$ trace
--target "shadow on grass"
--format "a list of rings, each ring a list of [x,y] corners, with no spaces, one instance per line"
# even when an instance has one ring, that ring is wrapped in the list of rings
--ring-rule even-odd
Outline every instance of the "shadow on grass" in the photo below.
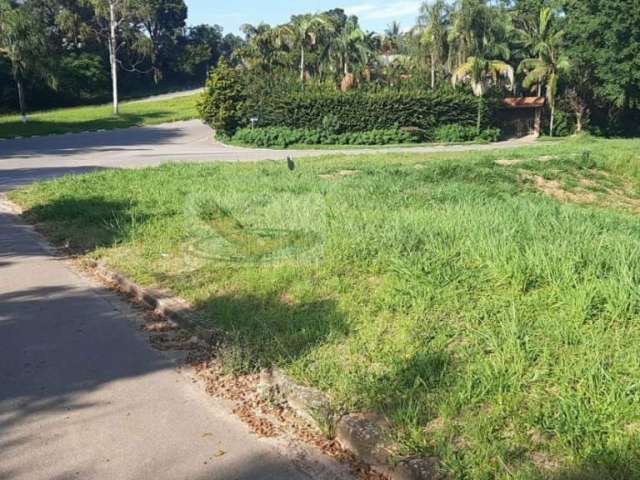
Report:
[[[323,344],[344,338],[349,332],[348,324],[342,312],[338,309],[334,300],[327,299],[308,302],[296,302],[284,295],[274,294],[268,295],[237,295],[231,294],[214,297],[196,305],[197,314],[200,321],[209,326],[222,330],[225,334],[227,342],[220,354],[225,367],[232,371],[251,371],[276,365],[284,368]]]
[[[541,477],[550,480],[636,480],[640,478],[640,443],[636,443],[636,457],[630,455],[630,450],[624,451],[612,447],[599,450],[592,452],[588,457],[578,464],[572,467],[549,474]]]
[[[30,223],[37,224],[38,228],[55,244],[59,245],[64,244],[73,252],[79,254],[86,254],[100,247],[109,247],[124,241],[133,239],[141,226],[148,221],[148,215],[139,212],[135,203],[131,202],[107,200],[101,197],[80,199],[71,199],[61,198],[42,205],[37,205],[23,213],[23,217]]]

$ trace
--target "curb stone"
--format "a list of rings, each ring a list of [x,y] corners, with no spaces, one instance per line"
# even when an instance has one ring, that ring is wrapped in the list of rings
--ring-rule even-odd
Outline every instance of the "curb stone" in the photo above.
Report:
[[[394,463],[393,452],[397,450],[390,440],[390,426],[388,421],[381,416],[371,413],[358,413],[339,415],[332,405],[328,396],[315,389],[298,385],[279,369],[271,369],[261,371],[258,389],[260,395],[268,398],[278,394],[285,399],[296,414],[303,418],[313,427],[330,435],[346,450],[350,452],[377,472],[387,476],[392,480],[435,480],[445,478],[440,471],[440,462],[436,457],[424,458],[404,458]]]
[[[131,281],[123,275],[118,273],[113,272],[107,268],[101,262],[91,261],[87,265],[91,268],[96,275],[104,281],[115,286],[117,290],[133,298],[154,310],[155,313],[163,317],[171,324],[175,327],[187,329],[193,329],[195,326],[194,322],[189,318],[188,313],[192,308],[189,304],[175,297],[169,296],[158,290],[145,288]]]

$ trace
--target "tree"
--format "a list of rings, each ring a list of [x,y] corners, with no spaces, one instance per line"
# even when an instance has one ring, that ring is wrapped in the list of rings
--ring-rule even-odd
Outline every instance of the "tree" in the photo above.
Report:
[[[514,83],[514,70],[509,64],[501,60],[495,58],[495,49],[498,45],[487,45],[473,56],[467,58],[466,62],[459,66],[453,73],[452,80],[454,86],[461,82],[468,82],[471,86],[474,93],[479,98],[478,105],[477,128],[479,134],[481,129],[483,104],[481,99],[487,92],[491,85],[498,85],[500,81],[506,79],[510,88],[512,88]]]
[[[152,43],[152,53],[151,57],[154,79],[157,84],[163,76],[164,72],[178,57],[177,45],[179,37],[183,35],[187,14],[187,7],[183,0],[138,0],[136,7],[137,12],[140,17],[143,26]]]
[[[55,83],[45,63],[46,55],[46,40],[43,34],[43,28],[38,22],[37,18],[28,11],[26,6],[15,4],[7,0],[0,0],[0,53],[8,58],[11,64],[11,73],[17,89],[19,106],[23,121],[26,121],[26,103],[24,82],[30,76],[47,79],[50,83]]]
[[[333,51],[337,54],[343,75],[348,77],[352,72],[351,65],[356,64],[365,67],[372,52],[367,42],[367,34],[360,28],[357,18],[352,16],[347,19],[341,29],[336,31],[333,35],[334,39],[333,46]]]
[[[533,34],[524,32],[524,38],[528,39],[531,51],[535,57],[524,59],[518,69],[527,73],[523,81],[523,88],[528,89],[537,87],[540,94],[540,86],[546,84],[546,97],[551,111],[550,124],[550,135],[553,136],[557,94],[560,75],[569,71],[569,59],[561,53],[564,32],[557,27],[555,13],[549,8],[543,8],[540,12],[538,25]]]
[[[119,57],[120,50],[125,46],[131,51],[140,55],[129,64],[129,70],[134,71],[150,51],[148,39],[141,34],[140,26],[139,13],[135,8],[139,5],[133,0],[89,0],[94,12],[94,22],[93,27],[96,34],[107,41],[112,84],[113,115],[118,115],[119,111],[118,78],[118,69],[124,64]]]
[[[470,84],[474,93],[478,98],[478,105],[477,128],[479,133],[481,128],[483,103],[482,99],[491,86],[498,86],[502,81],[506,80],[510,89],[514,87],[514,69],[506,62],[510,57],[510,49],[506,39],[506,27],[503,15],[486,5],[485,0],[463,0],[453,14],[453,26],[449,38],[456,52],[458,65],[455,69],[452,76],[452,82],[454,86],[462,81]]]
[[[307,49],[315,45],[319,30],[328,27],[329,23],[327,19],[320,15],[307,14],[303,15],[293,16],[290,23],[279,28],[279,36],[291,45],[292,48],[298,48],[300,53],[299,72],[300,78],[300,82],[304,84],[306,72],[306,61],[305,56]]]
[[[229,65],[225,59],[221,59],[216,68],[212,70],[201,99],[197,105],[200,116],[205,122],[213,127],[217,132],[232,135],[241,123],[245,98],[237,71]]]
[[[573,68],[590,77],[590,83],[597,98],[610,103],[612,107],[628,110],[640,104],[640,11],[637,0],[565,0],[563,5],[566,54],[571,60]]]
[[[430,59],[431,83],[431,88],[435,90],[436,80],[436,72],[439,67],[441,68],[446,60],[448,45],[447,41],[449,25],[449,9],[444,0],[437,0],[432,3],[423,3],[420,10],[419,26],[422,31],[420,42],[428,50]]]

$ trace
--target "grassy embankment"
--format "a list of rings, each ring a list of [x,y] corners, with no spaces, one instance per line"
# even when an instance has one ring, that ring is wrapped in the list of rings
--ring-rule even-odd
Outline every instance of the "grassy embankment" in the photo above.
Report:
[[[343,156],[301,160],[293,173],[280,163],[221,165],[169,165],[154,169],[104,172],[34,185],[11,195],[27,209],[26,218],[39,224],[57,242],[65,241],[147,285],[165,287],[194,303],[204,322],[227,331],[230,344],[223,357],[229,367],[243,370],[278,364],[302,381],[328,391],[345,410],[377,410],[392,420],[403,454],[438,455],[452,478],[497,479],[640,479],[640,141],[582,139],[518,150],[460,154]]]
[[[171,99],[143,102],[129,102],[120,104],[120,115],[114,117],[111,105],[76,107],[29,114],[27,123],[22,123],[20,115],[10,115],[0,116],[0,138],[28,137],[32,136],[70,133],[151,125],[196,118],[197,114],[195,106],[197,95],[191,95]]]

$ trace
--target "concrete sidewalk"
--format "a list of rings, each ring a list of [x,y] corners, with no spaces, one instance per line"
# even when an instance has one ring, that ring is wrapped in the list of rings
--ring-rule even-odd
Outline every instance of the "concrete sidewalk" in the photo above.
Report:
[[[309,447],[278,440],[259,439],[231,413],[227,403],[210,398],[187,374],[179,372],[173,358],[151,348],[146,338],[138,332],[132,309],[118,298],[75,274],[62,259],[56,257],[38,235],[20,222],[0,200],[0,480],[103,479],[134,480],[263,479],[350,478],[344,468]]]

